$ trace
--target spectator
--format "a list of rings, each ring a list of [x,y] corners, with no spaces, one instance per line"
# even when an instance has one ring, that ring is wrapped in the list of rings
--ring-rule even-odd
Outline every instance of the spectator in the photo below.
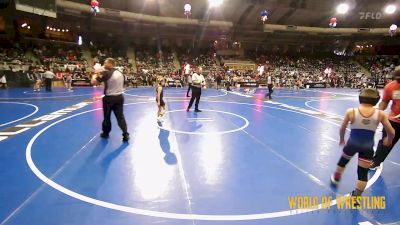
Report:
[[[5,71],[1,71],[0,76],[0,87],[4,89],[8,88],[7,87],[7,83],[6,76],[4,72]]]

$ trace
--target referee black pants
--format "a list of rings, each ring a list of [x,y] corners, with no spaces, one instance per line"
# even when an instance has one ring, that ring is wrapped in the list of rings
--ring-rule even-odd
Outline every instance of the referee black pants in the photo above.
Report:
[[[390,147],[387,147],[383,145],[383,140],[387,135],[387,134],[384,128],[383,130],[382,137],[383,138],[379,141],[378,146],[373,159],[374,164],[378,166],[385,160],[393,148],[400,138],[400,123],[395,123],[397,122],[390,121],[391,124],[395,131],[395,136]]]
[[[196,86],[191,85],[193,86],[191,86],[192,92],[192,96],[190,100],[190,102],[188,108],[189,109],[191,108],[195,100],[195,108],[196,110],[200,109],[198,108],[201,96],[201,88]]]
[[[45,78],[45,90],[47,91],[51,91],[52,87],[51,88],[52,84],[52,79],[48,78]]]
[[[273,85],[272,84],[268,84],[268,92],[266,96],[264,97],[267,97],[268,95],[269,99],[272,99],[273,87]]]
[[[127,125],[125,119],[123,111],[124,99],[123,95],[120,95],[116,96],[105,96],[103,99],[103,107],[104,119],[102,125],[102,129],[104,134],[109,134],[112,128],[111,119],[111,113],[114,112],[116,118],[119,126],[123,133],[123,135],[128,135],[127,129]]]

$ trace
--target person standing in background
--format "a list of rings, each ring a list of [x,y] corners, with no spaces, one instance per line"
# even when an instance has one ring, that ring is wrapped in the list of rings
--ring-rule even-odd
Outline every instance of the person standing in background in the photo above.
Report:
[[[71,72],[67,69],[66,71],[65,78],[65,83],[67,91],[72,91],[72,76]]]
[[[0,84],[1,88],[6,89],[7,87],[7,83],[6,76],[4,72],[5,71],[1,71],[0,76]]]
[[[42,75],[36,68],[33,74],[34,84],[33,90],[34,88],[34,92],[39,92],[42,85]]]
[[[52,89],[52,80],[55,76],[55,74],[49,69],[51,68],[46,68],[46,70],[44,74],[45,82],[45,89],[46,91],[50,91],[51,93]]]

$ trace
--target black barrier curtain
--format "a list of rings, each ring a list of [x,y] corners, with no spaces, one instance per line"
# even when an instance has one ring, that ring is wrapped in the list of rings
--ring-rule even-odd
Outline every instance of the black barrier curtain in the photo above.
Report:
[[[5,74],[7,82],[7,86],[12,87],[29,87],[33,81],[32,82],[29,78],[30,74],[26,72],[20,71],[14,72],[10,70],[2,70],[4,71],[0,71],[0,75],[1,77],[4,73]]]

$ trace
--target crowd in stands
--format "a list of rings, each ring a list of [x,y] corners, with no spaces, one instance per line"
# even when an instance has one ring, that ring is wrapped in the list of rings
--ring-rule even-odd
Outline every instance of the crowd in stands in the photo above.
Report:
[[[386,83],[388,82],[386,81],[391,79],[391,74],[394,70],[396,65],[399,65],[399,59],[397,55],[397,57],[389,56],[372,56],[374,57],[361,58],[359,61],[365,68],[371,72],[371,77],[376,80],[380,83]]]
[[[27,48],[18,43],[12,44],[14,43],[6,43],[0,47],[0,70],[24,71],[26,71],[33,63],[33,61],[26,56],[26,54]]]
[[[94,60],[94,62],[98,62],[102,64],[106,58],[114,58],[116,61],[119,67],[122,67],[131,69],[132,65],[129,61],[126,51],[121,48],[106,48],[91,46],[90,51],[91,51],[91,55]]]
[[[182,54],[179,58],[182,66],[180,74],[156,71],[160,68],[157,57],[147,52],[139,52],[137,55],[137,61],[138,67],[143,71],[150,71],[150,75],[143,75],[146,73],[140,73],[145,77],[141,80],[146,80],[145,84],[151,85],[155,80],[157,75],[162,75],[169,81],[179,79],[186,83],[187,75],[183,77],[185,65],[189,64],[193,68],[202,66],[206,80],[209,85],[215,82],[216,77],[220,76],[223,80],[231,85],[241,82],[254,82],[265,83],[267,75],[272,75],[276,86],[292,87],[293,86],[306,86],[307,83],[326,83],[326,87],[346,87],[357,88],[365,84],[370,84],[375,85],[384,81],[376,79],[365,74],[354,58],[346,57],[324,57],[320,58],[308,57],[294,57],[271,55],[261,56],[257,58],[253,59],[240,58],[241,61],[254,62],[254,69],[239,69],[233,70],[223,64],[228,60],[237,60],[237,58],[219,58],[221,64],[217,63],[216,55],[210,53],[197,55],[191,54]],[[390,71],[387,67],[379,66],[374,66],[380,68],[379,72],[388,75],[395,65],[390,63]],[[257,71],[257,66],[264,66],[263,74]],[[378,62],[385,63],[389,61],[379,58]],[[375,72],[372,68],[370,73],[374,74]]]
[[[144,85],[154,85],[158,76],[163,76],[167,81],[182,80],[181,74],[178,69],[175,68],[174,62],[174,58],[173,54],[171,50],[166,49],[162,51],[155,51],[139,49],[136,53],[137,78],[140,83]]]
[[[58,45],[38,44],[33,48],[33,52],[38,59],[40,60],[40,64],[45,66],[51,69],[56,72],[64,72],[68,70],[71,71],[78,71],[85,72],[88,65],[86,59],[82,58],[82,53],[80,48],[76,46],[71,46],[59,44]]]
[[[335,87],[341,87],[349,83],[358,83],[363,77],[362,71],[360,66],[350,58],[338,57],[315,58],[311,57],[292,57],[284,56],[270,55],[268,56],[261,56],[255,59],[255,62],[265,67],[265,71],[264,75],[260,75],[260,79],[262,79],[266,76],[271,75],[279,80],[278,85],[292,85],[296,83],[304,84],[309,83],[317,83],[319,82],[326,83],[330,86]]]
[[[89,48],[94,62],[102,63],[106,58],[111,57],[116,59],[118,68],[122,70],[129,80],[139,85],[155,85],[158,76],[163,76],[169,83],[178,80],[182,83],[187,83],[187,75],[184,68],[188,63],[191,68],[202,67],[205,78],[209,86],[219,77],[231,85],[240,82],[252,82],[265,83],[268,76],[272,76],[276,86],[290,87],[294,85],[304,86],[308,83],[325,83],[331,87],[350,87],[355,88],[365,83],[384,84],[391,78],[391,73],[399,62],[398,58],[391,56],[377,56],[360,59],[352,57],[335,56],[329,57],[316,57],[269,55],[258,55],[231,57],[216,56],[214,52],[206,51],[198,53],[178,51],[178,59],[181,65],[180,69],[175,67],[173,50],[167,48],[162,51],[153,51],[145,48],[137,50],[135,59],[129,59],[125,50],[92,46]],[[35,43],[29,47],[18,44],[10,44],[0,48],[0,70],[19,70],[28,71],[32,74],[40,74],[49,69],[56,73],[65,73],[72,74],[73,79],[89,79],[91,75],[87,68],[92,67],[83,56],[82,49],[75,45]],[[223,63],[235,60],[254,64],[254,68],[233,69]],[[34,62],[26,56],[29,50],[40,61]],[[132,66],[135,60],[136,69]]]
[[[191,65],[198,67],[198,66],[202,67],[204,71],[215,71],[218,67],[219,69],[220,65],[217,65],[216,54],[212,52],[208,51],[209,52],[204,51],[204,52],[198,54],[190,53],[182,53],[179,58],[180,62],[183,64],[189,63]]]

